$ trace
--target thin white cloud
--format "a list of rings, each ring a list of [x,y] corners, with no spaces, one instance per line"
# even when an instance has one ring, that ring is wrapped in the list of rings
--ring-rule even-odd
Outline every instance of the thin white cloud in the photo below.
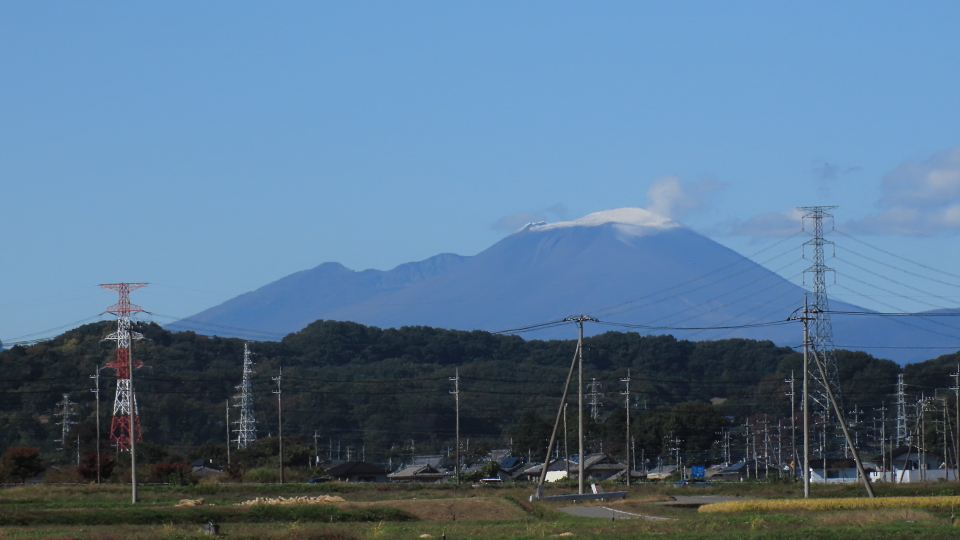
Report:
[[[846,230],[863,234],[894,234],[912,236],[930,236],[960,233],[960,145],[946,151],[937,153],[924,160],[907,162],[898,167],[884,177],[881,184],[882,196],[877,205],[879,209],[876,213],[843,225]]]
[[[656,214],[676,220],[680,220],[695,210],[700,209],[708,203],[710,194],[723,188],[723,184],[711,178],[698,182],[684,182],[678,177],[672,176],[656,178],[646,194],[650,204],[646,209]]]
[[[745,220],[731,219],[717,227],[724,235],[731,236],[772,237],[788,236],[797,232],[801,227],[802,211],[791,209],[780,212],[759,214]]]

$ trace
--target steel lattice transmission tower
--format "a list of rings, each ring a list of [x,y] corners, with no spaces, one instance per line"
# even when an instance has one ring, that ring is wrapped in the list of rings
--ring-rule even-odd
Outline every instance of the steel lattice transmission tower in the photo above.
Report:
[[[898,375],[896,399],[896,437],[897,445],[900,446],[908,444],[909,434],[907,426],[906,398],[903,374]]]
[[[813,238],[804,243],[804,247],[813,246],[813,263],[803,273],[813,273],[813,299],[809,312],[812,316],[809,340],[813,354],[818,355],[826,371],[828,380],[824,381],[817,370],[812,371],[813,378],[820,390],[814,400],[825,410],[825,415],[829,416],[830,405],[826,393],[826,384],[829,383],[837,395],[840,391],[838,378],[832,329],[826,283],[826,273],[836,271],[825,264],[824,245],[834,246],[834,242],[824,239],[823,222],[825,218],[832,220],[833,216],[827,211],[837,206],[811,206],[797,208],[804,213],[803,220],[813,221]]]
[[[60,417],[62,421],[55,423],[61,426],[61,437],[57,441],[60,445],[59,450],[66,450],[68,436],[73,425],[77,423],[74,419],[76,415],[74,407],[77,404],[69,400],[69,393],[64,393],[62,401],[57,404],[58,408],[57,412],[54,412],[55,416]]]
[[[105,366],[116,369],[117,385],[110,431],[110,437],[119,450],[130,450],[131,416],[137,435],[137,441],[142,440],[138,408],[131,381],[132,369],[143,365],[141,361],[132,359],[132,342],[143,338],[142,334],[132,331],[131,314],[144,311],[141,307],[130,302],[130,292],[146,286],[148,283],[117,283],[113,284],[100,284],[101,287],[116,291],[119,295],[119,302],[105,311],[116,314],[118,323],[117,330],[105,339],[117,342],[117,358]]]
[[[236,423],[238,427],[235,431],[237,435],[236,441],[238,448],[244,448],[257,440],[257,432],[254,411],[252,386],[253,364],[248,344],[244,343],[244,349],[242,383],[235,387],[240,392],[233,397],[238,401],[234,406],[240,408],[240,418]]]
[[[599,392],[602,386],[594,377],[588,385],[590,392],[588,395],[590,400],[589,404],[591,407],[591,418],[594,420],[599,420],[600,416],[599,408],[603,405],[599,401],[603,394]]]

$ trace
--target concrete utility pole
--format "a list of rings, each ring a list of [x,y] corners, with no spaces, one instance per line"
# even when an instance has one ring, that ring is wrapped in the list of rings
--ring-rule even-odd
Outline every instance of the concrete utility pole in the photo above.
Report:
[[[908,434],[907,426],[906,397],[903,373],[898,375],[896,402],[897,407],[896,432],[896,436],[897,446],[907,444]]]
[[[881,412],[880,439],[881,467],[884,473],[884,480],[886,479],[886,475],[888,471],[886,459],[887,458],[886,449],[886,434],[885,430],[886,426],[886,422],[885,413],[887,409],[884,402],[880,408],[874,409]]]
[[[583,494],[585,482],[584,473],[585,450],[584,431],[584,398],[583,353],[583,322],[588,321],[592,321],[597,322],[597,319],[583,315],[564,319],[564,321],[572,321],[577,322],[578,328],[578,346],[577,344],[578,358],[579,387],[578,398],[579,449],[578,466],[578,494]]]
[[[230,401],[228,397],[225,401],[225,421],[226,439],[227,461],[228,466],[231,463],[230,446]]]
[[[957,436],[953,440],[953,465],[957,470],[958,481],[960,478],[960,365],[957,365],[957,372],[952,375],[953,379],[953,386],[954,396],[957,400],[953,402],[953,407],[957,415],[956,432]]]
[[[101,457],[100,434],[100,383],[100,367],[96,366],[96,374],[90,377],[95,380],[96,386],[91,391],[95,393],[96,403],[96,447],[97,481],[97,485],[101,484]]]
[[[803,475],[804,497],[806,500],[810,495],[810,436],[809,389],[809,334],[808,329],[809,311],[805,294],[804,302],[803,323],[803,369],[802,398],[801,406],[803,411]]]
[[[136,466],[136,447],[137,435],[136,430],[138,423],[135,415],[137,410],[135,398],[133,370],[134,368],[132,354],[127,355],[129,375],[129,392],[131,404],[129,408],[129,444],[131,456],[131,480],[132,488],[131,499],[132,503],[138,503],[138,486]]]
[[[626,390],[622,393],[625,397],[626,423],[626,462],[627,466],[626,485],[629,487],[631,483],[632,470],[630,456],[630,444],[631,440],[630,421],[630,380],[631,382],[630,370],[628,369],[626,378],[622,378],[621,382],[625,382]]]
[[[455,377],[449,379],[455,382],[455,390],[449,392],[455,396],[456,410],[456,464],[455,468],[456,476],[456,483],[459,487],[461,480],[461,461],[460,438],[460,423],[459,390],[459,374],[458,367],[455,371]]]
[[[796,429],[795,414],[795,382],[794,371],[791,369],[791,377],[784,382],[790,383],[790,391],[786,395],[790,397],[791,405],[791,435],[792,457],[792,461],[794,472],[794,479],[795,477],[795,473],[798,466],[795,427]]]
[[[567,412],[568,404],[564,401],[563,406],[563,419],[564,441],[564,456],[567,479],[570,475],[569,458],[568,439],[568,435]]]
[[[282,390],[281,386],[282,374],[282,366],[281,366],[277,377],[271,379],[277,383],[277,390],[272,392],[277,395],[278,411],[278,431],[279,453],[279,483],[284,484],[283,457],[282,422]]]

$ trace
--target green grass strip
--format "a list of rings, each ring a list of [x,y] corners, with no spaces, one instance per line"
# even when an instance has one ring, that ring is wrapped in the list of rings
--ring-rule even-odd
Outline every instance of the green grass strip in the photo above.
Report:
[[[358,509],[343,509],[326,505],[259,505],[248,506],[207,506],[178,508],[162,507],[141,507],[98,509],[67,509],[63,510],[31,509],[20,509],[0,512],[0,526],[45,524],[50,525],[181,524],[201,524],[211,521],[218,523],[259,523],[300,521],[305,522],[325,522],[330,523],[347,522],[413,521],[418,519],[410,513],[395,508],[373,507]]]

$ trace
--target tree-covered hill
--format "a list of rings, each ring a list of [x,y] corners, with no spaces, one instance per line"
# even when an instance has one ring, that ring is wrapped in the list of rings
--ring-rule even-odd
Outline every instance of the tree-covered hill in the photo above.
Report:
[[[553,419],[576,344],[575,340],[537,341],[479,331],[467,332],[416,326],[385,330],[347,322],[318,321],[278,342],[254,342],[256,415],[260,437],[277,433],[277,384],[271,379],[282,371],[284,433],[328,450],[379,461],[417,453],[442,453],[453,445],[454,423],[453,375],[460,372],[462,438],[487,446],[506,446],[524,414]],[[736,423],[753,414],[789,416],[788,379],[792,370],[799,382],[801,354],[770,342],[739,339],[695,342],[631,333],[610,332],[585,339],[585,379],[600,382],[600,419],[591,423],[591,444],[597,448],[605,437],[608,450],[621,445],[620,426],[624,417],[623,379],[630,369],[636,430],[687,402],[713,403],[717,413]],[[145,364],[134,376],[145,441],[184,451],[209,442],[222,444],[226,436],[225,407],[241,377],[243,340],[171,332],[149,322],[135,328],[147,338],[134,344],[134,356]],[[113,323],[102,322],[79,327],[51,340],[28,347],[17,346],[0,353],[0,449],[16,445],[35,445],[50,455],[57,447],[61,429],[54,414],[64,392],[77,404],[77,428],[83,446],[93,445],[95,409],[92,375],[115,356],[113,344],[102,339],[114,329]],[[865,409],[889,402],[900,366],[859,352],[837,351],[844,402]],[[941,359],[910,366],[906,375],[930,384],[953,364]],[[101,370],[101,421],[105,431],[109,424],[114,388],[111,369]],[[576,425],[576,396],[571,394],[569,423]],[[659,442],[648,436],[637,440],[657,452]],[[238,418],[237,409],[230,407],[231,420]]]

